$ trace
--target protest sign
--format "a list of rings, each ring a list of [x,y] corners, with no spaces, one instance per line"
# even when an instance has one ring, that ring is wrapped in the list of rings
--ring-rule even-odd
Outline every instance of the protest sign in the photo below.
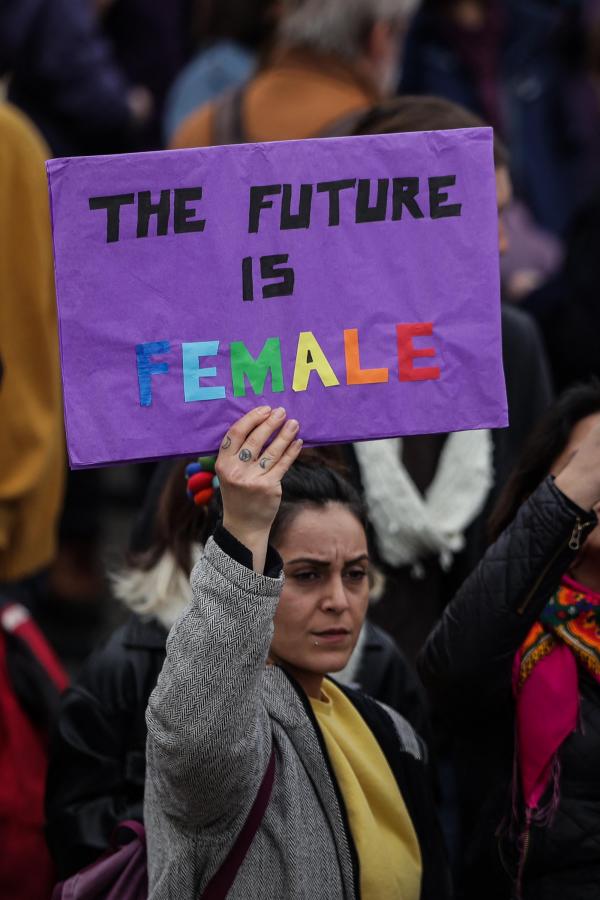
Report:
[[[301,423],[300,437],[313,444],[506,425],[506,402],[501,360],[497,222],[491,129],[479,129],[297,141],[99,157],[57,159],[48,162],[69,462],[74,468],[216,450],[230,422],[255,405],[282,406]]]

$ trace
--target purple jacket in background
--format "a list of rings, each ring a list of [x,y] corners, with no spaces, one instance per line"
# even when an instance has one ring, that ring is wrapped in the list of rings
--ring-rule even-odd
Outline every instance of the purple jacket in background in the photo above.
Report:
[[[57,156],[127,150],[131,148],[131,119],[126,97],[129,84],[114,59],[110,45],[102,36],[91,2],[80,0],[0,0],[0,72],[11,73],[8,98],[23,110],[36,124]]]
[[[173,82],[195,48],[190,25],[191,0],[117,0],[108,9],[103,19],[106,34],[112,43],[116,60],[132,84],[144,85],[151,93],[154,103],[153,113],[144,135],[146,143],[142,149],[159,149],[163,147],[161,123],[166,96]]]

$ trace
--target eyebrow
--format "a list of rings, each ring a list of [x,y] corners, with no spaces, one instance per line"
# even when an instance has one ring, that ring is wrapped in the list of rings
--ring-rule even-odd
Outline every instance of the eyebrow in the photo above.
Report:
[[[301,563],[319,566],[324,568],[330,566],[330,562],[328,561],[320,560],[316,558],[304,557],[306,558],[295,558],[284,563],[284,565],[289,565]],[[343,565],[348,566],[364,561],[369,562],[369,555],[365,553],[351,560],[349,560]]]

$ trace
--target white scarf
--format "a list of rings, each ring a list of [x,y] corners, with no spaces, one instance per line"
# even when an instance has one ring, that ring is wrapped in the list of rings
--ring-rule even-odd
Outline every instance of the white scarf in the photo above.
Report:
[[[424,496],[417,489],[401,461],[401,439],[388,439],[354,444],[364,490],[369,517],[375,531],[378,550],[384,560],[392,566],[413,565],[416,576],[422,572],[421,560],[436,554],[443,568],[449,569],[454,555],[464,547],[464,531],[482,509],[493,483],[492,440],[489,430],[450,433],[444,445],[435,475]]]
[[[131,567],[110,576],[112,584],[114,596],[141,617],[155,617],[168,631],[192,600],[192,591],[189,574],[181,568],[170,551],[166,551],[151,569],[147,570]],[[201,558],[203,551],[202,545],[195,543],[191,545],[191,558],[192,568]]]

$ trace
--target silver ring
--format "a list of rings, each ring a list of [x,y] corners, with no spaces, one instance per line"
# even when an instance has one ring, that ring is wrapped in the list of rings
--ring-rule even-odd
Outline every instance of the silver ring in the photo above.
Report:
[[[238,455],[240,460],[245,463],[252,460],[252,452],[246,448],[242,448]]]
[[[260,459],[259,464],[259,465],[262,469],[266,471],[268,467],[272,462],[273,460],[267,456],[265,456]]]
[[[226,435],[222,443],[221,448],[225,450],[229,449],[229,446],[230,448],[232,442],[230,436]]]

